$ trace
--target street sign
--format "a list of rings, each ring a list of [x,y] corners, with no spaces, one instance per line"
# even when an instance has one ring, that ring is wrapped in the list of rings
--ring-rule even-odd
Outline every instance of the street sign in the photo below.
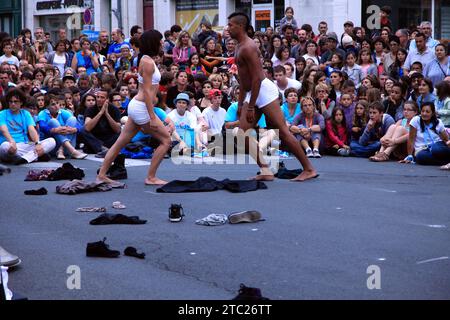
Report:
[[[89,41],[98,41],[99,37],[99,31],[84,30],[80,33],[87,36]]]

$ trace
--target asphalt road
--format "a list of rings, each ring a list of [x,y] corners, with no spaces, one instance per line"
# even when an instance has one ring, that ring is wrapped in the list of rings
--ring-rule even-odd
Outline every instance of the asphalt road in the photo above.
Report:
[[[268,189],[244,194],[232,194],[225,191],[182,194],[157,194],[154,187],[145,187],[143,181],[147,169],[145,161],[135,161],[128,169],[128,189],[71,196],[55,194],[55,187],[63,182],[23,182],[30,166],[14,167],[12,174],[0,176],[0,245],[22,258],[22,264],[10,272],[10,287],[31,299],[113,299],[228,300],[235,296],[240,284],[261,288],[263,295],[275,300],[332,299],[450,299],[450,245],[449,174],[436,168],[392,163],[375,164],[363,159],[328,158],[313,160],[321,176],[318,180],[305,183],[295,183],[283,180],[268,183]],[[165,159],[160,170],[160,178],[192,180],[204,175],[219,179],[243,179],[256,174],[257,167],[253,165],[234,165],[214,164],[176,165]],[[86,206],[107,206],[109,213],[120,213],[148,220],[147,224],[139,226],[91,226],[88,222],[100,214],[78,214],[75,209]],[[196,225],[194,221],[213,213],[227,214],[239,210],[259,210],[267,221],[257,223],[208,227]],[[104,236],[112,249],[123,251],[128,245],[146,253],[146,260],[140,260],[122,255],[116,259],[89,258],[85,255],[86,243],[102,240]],[[182,204],[187,215],[182,223],[169,223],[167,210],[172,202]],[[84,169],[88,180],[94,180],[99,161],[85,160],[72,163]],[[68,290],[69,266],[79,266],[81,290]],[[45,187],[50,191],[46,196],[24,196],[23,190]],[[380,289],[368,290],[367,279],[375,276],[373,266],[379,267],[379,282],[369,281],[380,285]],[[111,206],[114,201],[120,201],[128,207],[124,210],[114,210]],[[35,164],[30,167],[55,167],[63,162]],[[286,160],[287,167],[293,169],[298,166],[294,160]]]

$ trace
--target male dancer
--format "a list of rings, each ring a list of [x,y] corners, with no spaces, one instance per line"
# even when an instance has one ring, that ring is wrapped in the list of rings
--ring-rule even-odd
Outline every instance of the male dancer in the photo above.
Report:
[[[228,26],[231,37],[238,41],[238,45],[236,51],[236,63],[238,67],[238,71],[240,87],[239,103],[240,114],[239,131],[241,136],[248,130],[254,128],[258,122],[263,113],[270,128],[279,129],[279,136],[282,141],[302,164],[304,170],[299,176],[292,180],[302,182],[319,176],[306,156],[295,137],[291,134],[287,126],[278,101],[279,95],[277,87],[275,84],[265,77],[260,60],[259,51],[253,40],[247,36],[247,32],[250,22],[249,18],[244,13],[236,12],[227,17],[229,21]],[[254,158],[261,169],[261,174],[254,178],[257,180],[266,181],[270,181],[274,180],[274,176],[268,165],[264,159],[262,153],[256,145],[257,141],[253,137],[245,136],[246,147],[249,147],[250,155]]]

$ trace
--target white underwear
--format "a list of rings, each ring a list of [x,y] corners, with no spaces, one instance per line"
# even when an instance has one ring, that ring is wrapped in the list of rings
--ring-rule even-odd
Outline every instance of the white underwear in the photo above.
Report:
[[[146,124],[150,122],[150,118],[145,102],[140,101],[135,99],[132,99],[129,104],[127,109],[128,115],[137,125],[142,125]]]
[[[256,101],[256,106],[261,109],[265,107],[274,101],[279,99],[279,91],[277,86],[273,82],[266,78],[261,82],[260,92]],[[249,103],[251,98],[251,92],[247,92],[246,99],[243,101]]]

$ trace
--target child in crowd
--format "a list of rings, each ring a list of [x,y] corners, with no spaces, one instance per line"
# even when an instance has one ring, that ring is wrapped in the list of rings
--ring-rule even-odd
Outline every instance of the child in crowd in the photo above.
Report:
[[[356,63],[357,57],[355,53],[351,51],[346,54],[344,66],[342,69],[343,73],[344,72],[348,75],[349,79],[353,81],[354,83],[359,85],[363,79],[362,74],[362,68],[357,64]]]
[[[352,129],[352,125],[351,120],[353,118],[355,111],[355,103],[354,103],[351,95],[349,94],[343,94],[341,97],[340,102],[339,104],[343,111],[346,119],[348,133],[350,133]]]
[[[352,119],[351,126],[352,124],[351,133],[351,141],[358,141],[361,136],[364,129],[367,123],[368,119],[368,109],[369,103],[365,100],[360,100],[356,105],[354,115]]]
[[[200,62],[200,57],[198,53],[194,53],[190,56],[189,61],[189,66],[186,70],[187,73],[190,74],[195,75],[200,72],[204,74],[205,76],[207,73],[205,68]]]
[[[350,155],[350,148],[348,144],[348,134],[345,116],[342,108],[338,107],[333,109],[332,115],[330,119],[326,121],[326,135],[325,139],[326,145],[326,150],[327,154],[333,155],[348,156]]]

